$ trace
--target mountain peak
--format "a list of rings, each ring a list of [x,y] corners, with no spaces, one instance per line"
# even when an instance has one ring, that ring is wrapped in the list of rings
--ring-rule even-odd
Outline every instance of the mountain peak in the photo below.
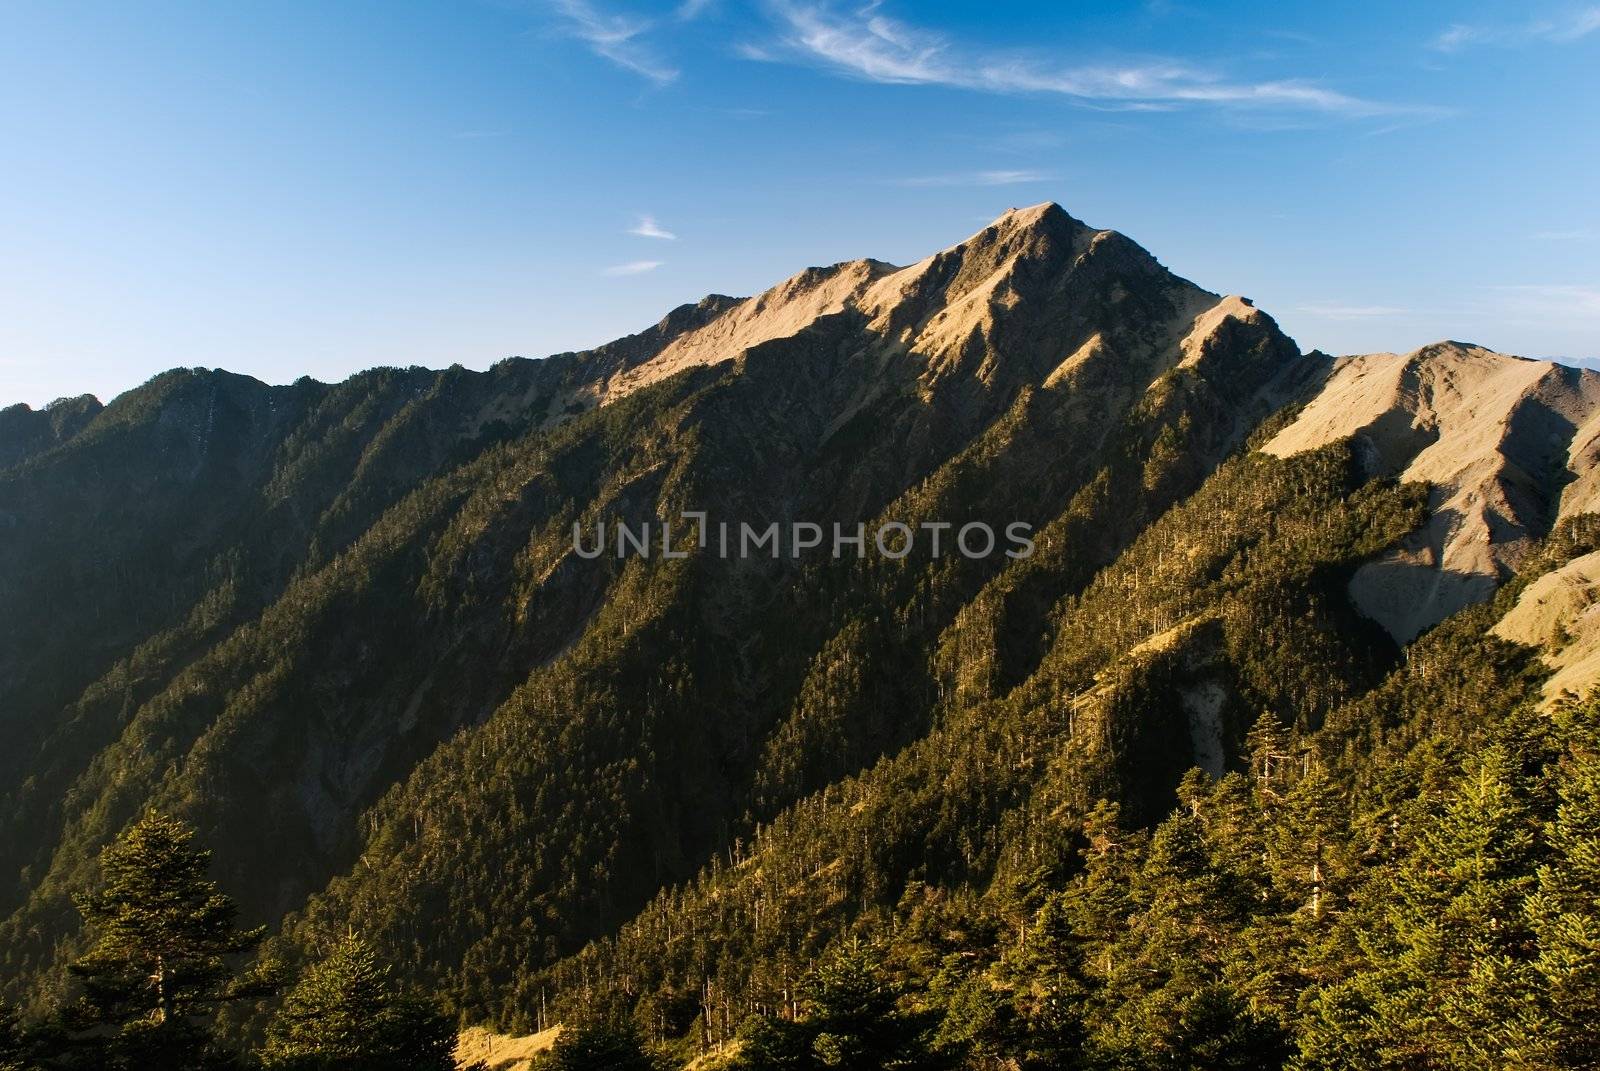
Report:
[[[1491,360],[1504,360],[1508,358],[1520,360],[1528,359],[1498,352],[1474,343],[1448,339],[1443,339],[1420,347],[1407,356],[1411,358],[1423,360],[1450,357],[1470,357]]]
[[[1058,203],[1051,200],[1025,207],[1011,207],[994,221],[994,226],[1009,222],[1015,225],[1034,225],[1054,219],[1078,222]]]
[[[1069,236],[1093,232],[1086,224],[1072,216],[1056,202],[1049,201],[1025,207],[1013,207],[1002,214],[986,227],[959,245],[966,246],[985,241],[1005,240],[1016,236],[1050,234]]]
[[[647,360],[627,366],[583,388],[583,405],[604,404],[691,367],[724,363],[768,342],[794,337],[826,317],[848,312],[864,316],[867,334],[883,347],[916,356],[913,366],[926,382],[966,383],[956,389],[1013,390],[1029,383],[1057,382],[1096,353],[1105,362],[1154,373],[1178,363],[1199,360],[1215,334],[1229,324],[1246,321],[1274,334],[1278,329],[1244,301],[1223,299],[1172,274],[1142,247],[1117,231],[1094,229],[1051,201],[1010,209],[970,237],[904,268],[863,258],[805,270],[753,297],[698,306],[691,324]]]

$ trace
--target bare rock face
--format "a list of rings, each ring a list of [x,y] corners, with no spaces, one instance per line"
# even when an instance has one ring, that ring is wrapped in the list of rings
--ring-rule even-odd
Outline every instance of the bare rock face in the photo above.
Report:
[[[1552,673],[1543,687],[1547,703],[1569,692],[1580,697],[1600,681],[1600,552],[1593,552],[1574,559],[1529,584],[1510,611],[1494,626],[1494,635],[1539,648]]]
[[[1398,549],[1359,570],[1349,586],[1355,602],[1397,640],[1404,643],[1462,607],[1488,598],[1559,518],[1594,509],[1600,492],[1596,461],[1600,453],[1600,374],[1506,355],[1455,342],[1441,342],[1407,355],[1373,354],[1341,358],[1296,420],[1266,444],[1265,451],[1282,457],[1348,436],[1356,439],[1374,473],[1433,484],[1430,522]]]

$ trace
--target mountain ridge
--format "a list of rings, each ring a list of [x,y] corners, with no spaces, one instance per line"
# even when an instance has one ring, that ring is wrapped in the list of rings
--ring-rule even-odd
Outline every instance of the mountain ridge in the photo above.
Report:
[[[759,325],[714,363],[695,362],[598,405],[573,403],[574,393],[641,366],[761,301],[713,299],[675,310],[652,328],[589,353],[498,365],[488,372],[379,370],[340,384],[271,388],[218,374],[174,373],[118,400],[67,445],[0,474],[0,510],[33,536],[11,546],[13,578],[36,577],[40,587],[0,585],[12,652],[49,652],[48,637],[104,637],[99,660],[34,659],[35,670],[11,674],[10,710],[65,709],[4,722],[18,765],[0,838],[27,865],[8,902],[33,902],[11,920],[12,934],[53,929],[100,842],[142,801],[193,810],[212,784],[237,784],[204,821],[229,842],[217,862],[252,892],[246,907],[271,919],[354,859],[355,816],[404,779],[410,765],[531,687],[519,678],[587,657],[612,688],[635,688],[623,671],[637,626],[606,620],[606,593],[658,590],[676,621],[698,602],[733,606],[763,652],[766,697],[690,767],[728,769],[694,784],[661,768],[662,792],[714,798],[705,809],[726,827],[748,808],[752,780],[773,808],[816,779],[749,770],[766,733],[799,731],[808,649],[862,646],[874,661],[901,657],[881,625],[852,624],[827,593],[787,567],[725,570],[711,562],[635,578],[635,565],[579,562],[570,551],[570,525],[614,511],[631,519],[711,506],[732,517],[867,521],[885,515],[1048,519],[1104,465],[1184,416],[1170,476],[1146,481],[1156,503],[1197,482],[1254,420],[1239,409],[1279,365],[1298,356],[1266,317],[1229,318],[1209,349],[1182,349],[1197,289],[1059,211],[1042,209],[988,229],[902,274],[874,267],[849,279],[854,294],[889,280],[902,291],[836,311],[811,299],[836,273],[802,274],[776,315],[792,334]],[[878,697],[901,714],[865,717],[844,746],[795,737],[814,771],[860,763],[926,724],[924,668]],[[73,610],[54,621],[25,611],[77,561],[105,563],[86,589],[127,589],[127,611]],[[928,576],[946,604],[922,609],[931,631],[994,566],[946,562]],[[687,814],[658,851],[668,874],[685,875],[719,832]],[[708,649],[693,656],[734,702],[762,693],[750,669]],[[124,519],[61,542],[43,538],[44,525],[90,507]],[[776,599],[803,630],[794,651],[759,607]],[[129,570],[170,592],[163,615],[149,614],[149,594],[120,578]],[[180,518],[194,512],[244,527],[182,530]],[[902,602],[915,590],[894,569],[875,580]],[[968,316],[956,345],[938,316],[954,304]],[[403,659],[405,649],[455,651],[436,667]],[[1039,383],[1094,338],[1084,360],[1045,389]],[[1124,521],[1100,535],[1107,555],[1132,527]],[[278,755],[273,778],[251,769],[262,755]],[[150,469],[136,480],[117,470],[131,461]],[[294,875],[271,860],[303,859]],[[143,498],[106,509],[135,487]],[[505,669],[473,675],[482,658]]]
[[[1594,434],[1584,431],[1600,406],[1600,373],[1499,354],[1453,342],[1428,345],[1406,355],[1376,354],[1338,359],[1322,392],[1310,400],[1300,418],[1263,449],[1282,455],[1351,435],[1364,445],[1374,471],[1435,486],[1434,519],[1426,531],[1352,581],[1358,603],[1404,642],[1469,603],[1483,601],[1529,552],[1533,541],[1561,520],[1597,508],[1593,459],[1579,456]]]
[[[1193,765],[1223,776],[1241,763],[1249,728],[1264,711],[1309,739],[1406,671],[1401,648],[1452,611],[1471,612],[1589,510],[1600,448],[1600,379],[1446,342],[1403,356],[1302,354],[1264,309],[1180,279],[1120,232],[1094,229],[1052,203],[1011,211],[965,240],[906,267],[862,259],[804,271],[748,299],[711,295],[598,349],[469,370],[375,369],[334,385],[305,380],[279,388],[219,372],[170,372],[45,436],[20,412],[33,453],[0,471],[0,525],[20,535],[0,550],[0,850],[22,863],[0,891],[0,960],[13,992],[41,1004],[65,988],[74,893],[92,883],[96,850],[145,807],[167,809],[197,824],[249,919],[272,925],[290,960],[355,927],[468,1018],[525,1025],[539,986],[591,989],[591,972],[638,960],[677,1027],[687,975],[715,973],[682,950],[713,956],[717,895],[736,913],[794,893],[725,878],[753,852],[793,884],[826,870],[826,903],[793,905],[822,942],[878,917],[921,881],[975,889],[1013,866],[1003,832],[1115,799],[1132,821],[1156,821]],[[1039,546],[1032,558],[719,558],[700,546],[685,560],[579,556],[572,531],[680,518],[687,511],[753,524],[1030,524]],[[1441,613],[1408,635],[1366,592],[1398,570],[1461,581],[1446,599],[1405,599]],[[819,948],[767,946],[758,932],[749,963],[722,979],[757,991]],[[1549,643],[1537,622],[1507,635]]]

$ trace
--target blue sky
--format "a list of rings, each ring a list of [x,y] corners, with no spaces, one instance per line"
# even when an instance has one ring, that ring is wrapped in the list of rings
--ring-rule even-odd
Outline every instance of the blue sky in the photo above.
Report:
[[[1600,4],[984,3],[683,0],[674,4],[595,0],[186,3],[0,1],[0,404],[92,391],[106,398],[174,365],[220,366],[282,383],[303,374],[334,380],[371,364],[469,365],[586,347],[638,329],[707,292],[753,293],[806,266],[866,255],[906,263],[964,237],[1010,206],[1054,200],[1095,226],[1119,228],[1203,287],[1251,296],[1308,349],[1402,350],[1448,336],[1536,357],[1600,358]]]

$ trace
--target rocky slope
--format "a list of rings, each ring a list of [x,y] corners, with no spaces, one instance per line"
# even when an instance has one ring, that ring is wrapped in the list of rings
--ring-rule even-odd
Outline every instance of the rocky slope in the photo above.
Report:
[[[1045,204],[1010,211],[970,239],[904,269],[872,259],[808,269],[758,296],[740,301],[702,327],[682,333],[651,360],[590,385],[585,394],[603,404],[691,367],[734,360],[763,343],[797,335],[825,317],[855,314],[884,354],[914,354],[924,389],[956,376],[990,388],[1037,384],[1052,385],[1090,374],[1097,364],[1132,365],[1148,380],[1176,364],[1196,359],[1202,344],[1233,321],[1257,322],[1260,314],[1240,298],[1221,299],[1167,273],[1150,255],[1116,231],[1094,230],[1071,218],[1056,204]],[[1089,323],[1109,331],[1083,331]]]
[[[1533,581],[1518,597],[1516,603],[1494,627],[1495,635],[1537,648],[1552,671],[1543,688],[1548,703],[1567,693],[1582,697],[1600,681],[1600,552],[1582,555]]]
[[[1600,373],[1504,355],[1446,341],[1406,355],[1374,354],[1340,359],[1295,421],[1263,447],[1279,457],[1349,437],[1354,437],[1371,472],[1431,485],[1431,522],[1398,548],[1363,567],[1351,581],[1352,598],[1402,643],[1463,607],[1486,599],[1559,519],[1600,509],[1595,437],[1600,426]]]

